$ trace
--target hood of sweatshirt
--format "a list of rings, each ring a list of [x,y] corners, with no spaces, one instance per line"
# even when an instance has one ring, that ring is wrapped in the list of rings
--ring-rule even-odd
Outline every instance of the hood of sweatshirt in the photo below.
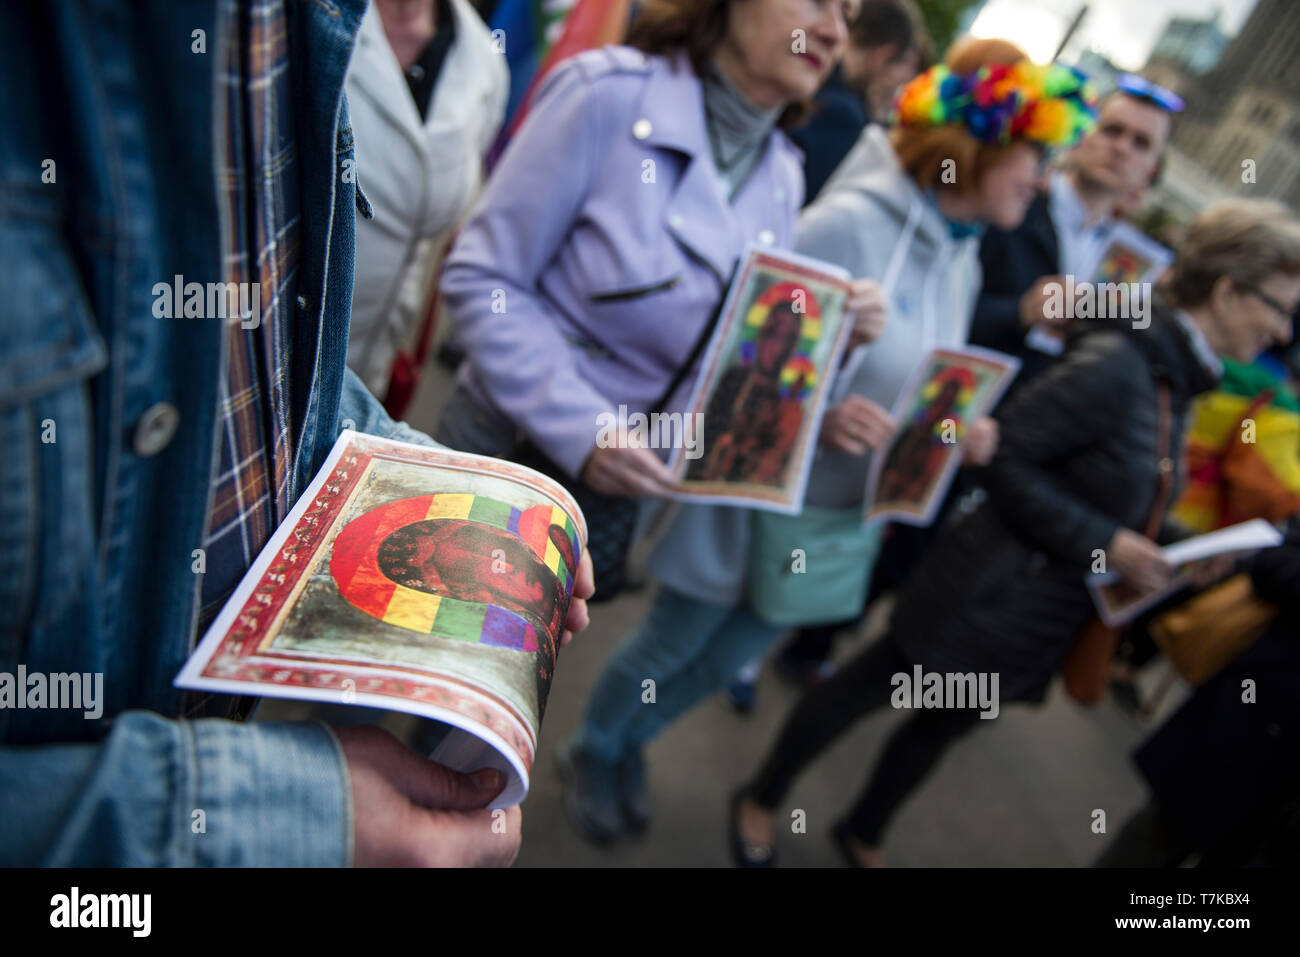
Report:
[[[933,202],[901,167],[886,129],[876,124],[870,124],[827,182],[818,200],[834,202],[837,194],[869,200],[878,209],[878,214],[897,223],[899,234],[912,215],[918,217],[912,241],[936,251],[952,241],[948,225]]]

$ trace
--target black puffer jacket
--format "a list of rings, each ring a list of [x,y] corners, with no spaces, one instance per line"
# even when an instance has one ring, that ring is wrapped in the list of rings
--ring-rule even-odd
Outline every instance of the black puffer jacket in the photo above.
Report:
[[[998,672],[1001,700],[1039,700],[1093,608],[1084,583],[1097,549],[1104,549],[1119,526],[1144,531],[1159,483],[1157,377],[1169,382],[1175,475],[1180,474],[1185,421],[1192,397],[1214,386],[1216,377],[1197,356],[1190,336],[1166,310],[1157,308],[1148,329],[1134,330],[1127,324],[1082,323],[1067,352],[1054,366],[1017,393],[998,413],[1001,434],[998,453],[984,475],[988,499],[955,523],[926,555],[902,589],[894,612],[891,634],[910,659],[936,672]],[[1167,527],[1161,539],[1179,537]]]

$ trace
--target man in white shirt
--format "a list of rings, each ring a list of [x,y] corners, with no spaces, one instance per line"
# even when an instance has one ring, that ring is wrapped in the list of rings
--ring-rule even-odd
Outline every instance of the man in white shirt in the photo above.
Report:
[[[1017,355],[1024,364],[1015,384],[1018,388],[1051,363],[1051,341],[1062,342],[1066,319],[1045,308],[1054,284],[1064,283],[1066,273],[1088,282],[1114,227],[1113,211],[1152,184],[1170,133],[1172,114],[1182,105],[1168,92],[1148,84],[1150,95],[1129,92],[1145,82],[1133,76],[1129,85],[1109,95],[1101,105],[1096,126],[1069,155],[1064,169],[1053,172],[1047,194],[1033,202],[1022,226],[1013,231],[988,230],[980,246],[984,279],[972,326],[971,342]]]

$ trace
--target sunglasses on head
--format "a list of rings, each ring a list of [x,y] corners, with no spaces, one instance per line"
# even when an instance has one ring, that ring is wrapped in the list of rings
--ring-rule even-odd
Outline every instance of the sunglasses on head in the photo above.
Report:
[[[1185,104],[1182,98],[1168,89],[1136,74],[1126,73],[1119,76],[1117,83],[1117,89],[1131,96],[1148,102],[1170,113],[1179,113],[1184,110]]]

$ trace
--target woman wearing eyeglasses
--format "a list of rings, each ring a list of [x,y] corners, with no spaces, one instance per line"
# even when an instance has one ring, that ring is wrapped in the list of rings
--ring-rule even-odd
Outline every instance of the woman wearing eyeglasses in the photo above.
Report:
[[[1094,614],[1084,579],[1102,553],[1107,567],[1141,589],[1160,587],[1172,573],[1157,543],[1138,530],[1158,524],[1173,495],[1188,408],[1194,396],[1211,388],[1219,378],[1219,354],[1248,362],[1270,345],[1290,341],[1292,314],[1300,303],[1300,222],[1280,203],[1236,200],[1209,208],[1192,223],[1166,276],[1149,327],[1135,328],[1130,321],[1083,320],[1060,361],[1016,395],[999,413],[1000,444],[985,477],[988,500],[957,522],[924,557],[901,591],[887,633],[799,702],[757,774],[738,792],[733,804],[732,845],[739,864],[766,865],[772,863],[777,809],[802,768],[857,719],[890,703],[908,706],[895,695],[898,674],[927,673],[998,676],[999,702],[1040,702],[1080,630]],[[889,817],[935,766],[948,745],[980,723],[980,709],[950,706],[915,710],[892,734],[854,807],[832,832],[847,862],[858,867],[883,864],[880,847]],[[1177,529],[1165,523],[1158,539],[1177,537]]]

